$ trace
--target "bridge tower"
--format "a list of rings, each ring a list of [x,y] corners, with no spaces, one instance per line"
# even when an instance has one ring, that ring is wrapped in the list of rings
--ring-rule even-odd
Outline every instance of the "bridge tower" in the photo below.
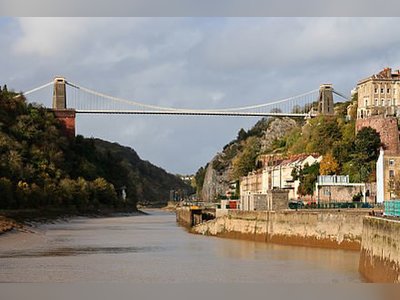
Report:
[[[54,79],[53,92],[53,106],[52,110],[56,118],[61,121],[64,126],[64,132],[67,136],[71,138],[75,136],[75,121],[76,113],[74,109],[67,109],[67,105],[66,82],[65,78],[61,77],[57,77]]]
[[[334,115],[333,91],[333,87],[332,84],[322,84],[321,86],[320,84],[318,103],[318,114],[329,115]]]

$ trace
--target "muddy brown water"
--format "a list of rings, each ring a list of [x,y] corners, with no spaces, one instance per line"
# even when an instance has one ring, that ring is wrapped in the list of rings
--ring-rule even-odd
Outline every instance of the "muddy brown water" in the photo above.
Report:
[[[190,234],[176,224],[174,214],[157,210],[150,210],[148,215],[124,217],[100,218],[75,218],[67,222],[41,225],[34,229],[35,233],[8,233],[0,236],[0,282],[124,282],[147,283],[219,283],[345,283],[364,282],[358,271],[359,252],[278,245],[257,242],[219,238]]]

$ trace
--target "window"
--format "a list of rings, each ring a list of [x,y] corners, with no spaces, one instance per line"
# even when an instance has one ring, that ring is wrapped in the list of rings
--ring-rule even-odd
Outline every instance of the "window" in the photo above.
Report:
[[[390,88],[388,88],[387,91],[388,95],[390,92]]]
[[[391,99],[388,99],[387,101],[387,105],[390,106],[391,104]]]
[[[384,106],[385,104],[385,103],[384,99],[381,99],[381,105]]]
[[[367,108],[368,104],[368,100],[365,100],[365,105]]]
[[[389,166],[394,166],[395,163],[393,159],[390,159],[389,162]]]
[[[395,174],[394,171],[395,170],[389,170],[389,177],[392,178],[393,178]]]
[[[375,87],[374,90],[375,94],[379,93],[378,92],[378,88]]]
[[[378,106],[379,105],[378,100],[379,99],[375,99],[375,106]]]
[[[381,93],[384,93],[384,89],[382,87],[381,89]]]

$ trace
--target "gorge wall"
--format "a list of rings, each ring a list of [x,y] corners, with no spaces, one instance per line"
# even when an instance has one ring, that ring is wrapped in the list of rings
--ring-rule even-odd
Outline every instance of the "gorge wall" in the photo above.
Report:
[[[205,172],[205,176],[200,195],[202,200],[206,202],[212,202],[220,195],[224,195],[229,188],[231,181],[236,179],[232,177],[233,164],[233,160],[242,149],[241,141],[242,143],[244,141],[239,137],[224,147],[223,151],[217,154],[208,165]],[[282,137],[289,131],[298,126],[298,124],[293,119],[287,118],[274,118],[272,119],[262,119],[251,129],[247,132],[247,137],[254,136],[259,140],[259,153],[262,153],[272,145],[274,141]]]

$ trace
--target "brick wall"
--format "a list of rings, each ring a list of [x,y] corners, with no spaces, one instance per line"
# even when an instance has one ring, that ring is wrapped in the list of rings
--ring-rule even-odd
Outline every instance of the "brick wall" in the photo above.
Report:
[[[384,146],[385,153],[391,154],[395,154],[399,153],[400,146],[399,141],[399,134],[397,122],[397,118],[393,117],[374,116],[369,118],[363,119],[356,119],[356,133],[364,127],[370,127],[376,130],[380,134],[381,140]]]
[[[65,132],[64,132],[66,136],[71,137],[75,137],[75,118],[76,114],[75,110],[71,109],[67,109],[65,110],[53,110],[55,117],[63,123]]]

